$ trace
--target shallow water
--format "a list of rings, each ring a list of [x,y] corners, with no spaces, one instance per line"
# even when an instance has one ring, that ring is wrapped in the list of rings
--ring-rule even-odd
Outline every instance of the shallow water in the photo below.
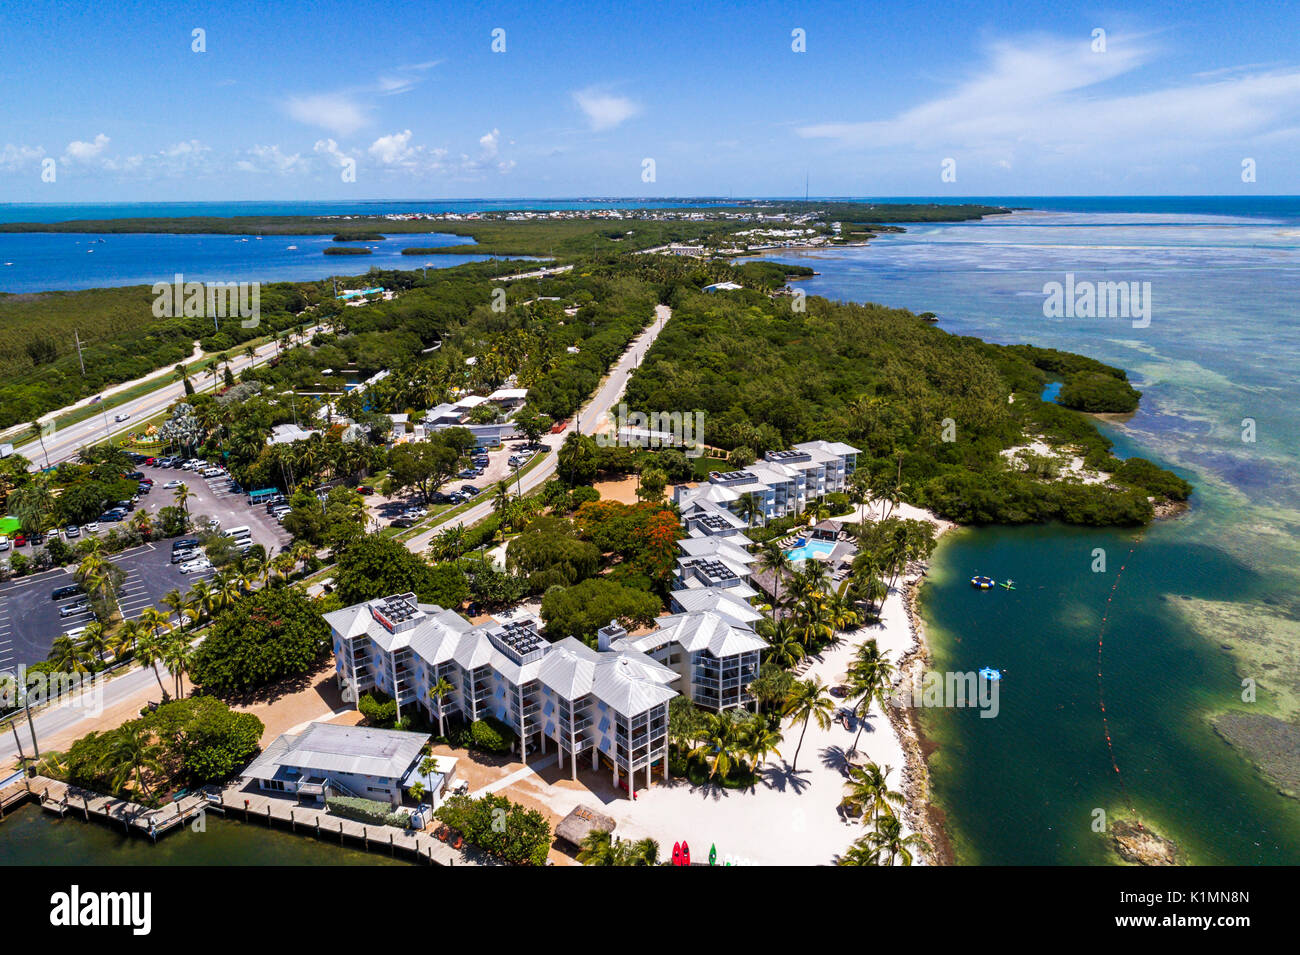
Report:
[[[1114,817],[1132,812],[1177,842],[1191,863],[1300,864],[1300,801],[1288,798],[1213,732],[1209,718],[1226,709],[1300,719],[1300,414],[1292,397],[1300,359],[1300,326],[1293,304],[1300,292],[1300,214],[1291,200],[1218,203],[1219,215],[1176,213],[1136,201],[1101,212],[1032,212],[976,223],[917,227],[862,248],[779,258],[815,267],[822,275],[799,283],[808,293],[937,312],[943,329],[1002,342],[1025,342],[1079,352],[1125,368],[1144,395],[1140,411],[1124,423],[1102,425],[1121,455],[1141,454],[1176,470],[1198,486],[1190,514],[1149,528],[1132,551],[1135,533],[1050,527],[960,531],[940,546],[921,602],[937,669],[967,672],[987,666],[1004,670],[998,718],[982,720],[973,709],[929,709],[921,723],[938,748],[931,760],[934,791],[961,863],[1092,863],[1114,861],[1106,840],[1092,830],[1095,809]],[[1129,318],[1044,318],[1045,283],[1064,282],[1067,272],[1082,280],[1150,282],[1151,324],[1137,328]],[[1016,591],[976,592],[967,582],[973,573],[1016,580]],[[1100,664],[1108,724],[1099,709],[1098,638],[1109,607]],[[1258,681],[1258,700],[1242,702],[1242,678]],[[1107,554],[1106,573],[1093,573],[1096,547]],[[1105,737],[1113,740],[1116,774]]]

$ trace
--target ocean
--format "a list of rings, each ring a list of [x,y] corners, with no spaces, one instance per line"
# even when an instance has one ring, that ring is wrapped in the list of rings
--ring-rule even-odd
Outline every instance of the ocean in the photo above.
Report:
[[[924,709],[920,723],[931,745],[931,784],[959,863],[1080,864],[1116,862],[1104,822],[1135,816],[1175,843],[1186,862],[1206,864],[1300,864],[1300,806],[1296,763],[1300,697],[1300,415],[1293,397],[1300,356],[1300,324],[1293,304],[1300,290],[1300,202],[1294,199],[1018,199],[1005,202],[1034,209],[979,222],[920,226],[874,240],[868,247],[773,257],[814,267],[821,275],[798,284],[810,294],[933,311],[945,330],[1004,343],[1026,342],[1083,353],[1126,369],[1144,397],[1135,416],[1101,425],[1122,456],[1139,454],[1173,469],[1197,485],[1190,512],[1142,532],[1048,527],[962,529],[943,540],[920,599],[936,670],[1002,669],[1000,714],[989,720],[968,709]],[[1150,323],[1124,318],[1046,318],[1044,286],[1078,280],[1149,283]],[[975,591],[968,583],[974,573],[1016,581],[1016,590]],[[1105,554],[1105,570],[1095,573],[1097,549]]]

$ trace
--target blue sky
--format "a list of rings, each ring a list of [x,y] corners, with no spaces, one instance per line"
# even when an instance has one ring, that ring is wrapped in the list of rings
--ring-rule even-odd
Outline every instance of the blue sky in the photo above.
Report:
[[[1091,4],[715,3],[255,3],[231,0],[170,11],[128,1],[75,11],[61,4],[6,4],[0,16],[0,201],[54,202],[176,200],[741,195],[801,195],[807,173],[813,195],[1300,194],[1300,42],[1294,9],[1233,2]],[[1242,160],[1255,160],[1258,181],[1242,183]],[[206,53],[192,51],[194,28],[205,30]],[[492,52],[492,30],[505,30],[505,52]],[[944,159],[955,159],[956,181],[941,181]],[[806,35],[806,53],[791,50],[796,28]],[[54,159],[54,182],[40,178],[46,159]],[[1105,51],[1093,50],[1095,29],[1105,30]],[[646,158],[654,159],[654,182],[641,178]],[[342,171],[353,162],[357,181],[343,182]]]

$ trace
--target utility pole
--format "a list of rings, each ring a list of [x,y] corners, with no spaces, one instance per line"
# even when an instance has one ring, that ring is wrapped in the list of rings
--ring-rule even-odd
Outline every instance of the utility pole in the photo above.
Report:
[[[79,336],[76,329],[74,329],[74,339],[76,343],[76,347],[82,376],[85,376],[84,360],[83,360],[81,348],[79,340]]]

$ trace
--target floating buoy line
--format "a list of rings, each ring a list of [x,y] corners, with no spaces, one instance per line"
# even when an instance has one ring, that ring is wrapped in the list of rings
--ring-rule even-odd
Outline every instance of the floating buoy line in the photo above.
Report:
[[[1141,540],[1140,534],[1133,540],[1126,557],[1115,576],[1102,617],[1098,638],[1098,695],[1104,735],[1111,763],[1124,800],[1140,831],[1145,831],[1133,800],[1125,784],[1117,759],[1106,712],[1104,692],[1103,662],[1104,637],[1108,624],[1111,605],[1128,561],[1132,559],[1134,553]]]

